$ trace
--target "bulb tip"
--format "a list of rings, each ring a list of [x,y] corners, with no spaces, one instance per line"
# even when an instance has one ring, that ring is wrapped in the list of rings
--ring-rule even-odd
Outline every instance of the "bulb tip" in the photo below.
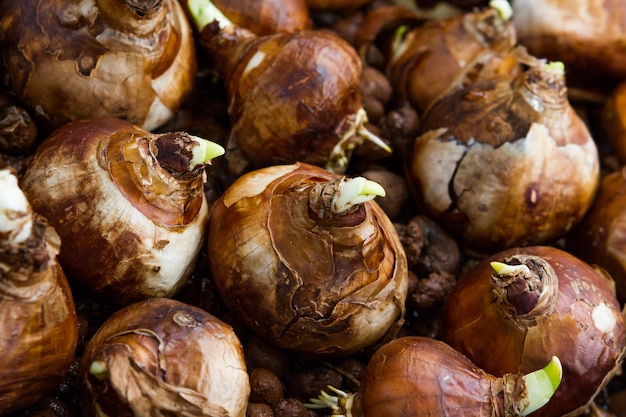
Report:
[[[497,275],[510,275],[518,273],[529,273],[530,269],[525,265],[509,265],[505,263],[493,261],[489,264]]]
[[[563,62],[559,61],[553,61],[551,62],[550,62],[545,65],[545,69],[550,72],[559,75],[564,75],[565,73],[565,66]]]
[[[374,181],[361,177],[354,177],[343,182],[333,198],[333,202],[332,206],[335,213],[341,213],[356,205],[361,204],[374,199],[377,197],[384,197],[386,194],[385,189],[379,184]]]
[[[89,369],[89,373],[99,380],[102,380],[106,378],[108,374],[108,371],[106,363],[100,360],[95,360],[91,362]]]
[[[492,0],[489,2],[489,6],[497,11],[499,15],[502,20],[509,20],[513,14],[513,10],[508,0]]]
[[[204,139],[198,137],[194,137],[194,140],[199,144],[193,148],[193,156],[190,162],[190,166],[194,167],[198,165],[205,165],[210,164],[212,160],[216,158],[225,154],[225,149],[220,145],[214,142]]]
[[[374,198],[379,197],[386,197],[386,191],[381,185],[374,181],[365,179],[362,183],[362,187],[359,196],[365,196]]]

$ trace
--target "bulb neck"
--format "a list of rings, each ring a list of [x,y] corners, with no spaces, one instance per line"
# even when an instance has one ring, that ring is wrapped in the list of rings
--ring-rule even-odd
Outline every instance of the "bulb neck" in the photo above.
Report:
[[[4,298],[24,302],[32,302],[46,296],[57,287],[56,277],[63,272],[55,261],[60,249],[61,242],[59,236],[43,217],[34,213],[31,233],[25,241],[9,246],[0,246],[0,293]]]
[[[97,5],[103,18],[107,21],[110,26],[122,33],[131,33],[140,37],[152,35],[165,21],[166,9],[163,5],[163,0],[97,0]]]
[[[183,132],[173,132],[162,134],[156,137],[150,144],[150,151],[160,166],[169,174],[179,180],[191,179],[196,177],[201,173],[205,166],[211,163],[212,156],[202,157],[198,158],[196,150],[205,147],[206,140],[194,137]]]
[[[313,186],[309,191],[309,208],[308,206],[309,215],[315,222],[323,226],[330,227],[353,227],[363,222],[366,218],[366,212],[363,204],[356,204],[351,206],[340,212],[336,211],[333,203],[339,191],[341,184],[345,179],[343,176],[323,183],[319,183]]]
[[[561,109],[568,103],[567,90],[565,74],[563,66],[555,62],[549,64],[538,59],[536,63],[518,77],[515,83],[514,88],[536,112],[541,113],[551,109]]]
[[[368,217],[363,203],[374,199],[379,196],[385,197],[385,190],[375,182],[362,177],[348,178],[340,176],[327,181],[318,183],[309,189],[309,216],[319,224],[328,226],[345,227],[353,227],[363,222]]]
[[[195,220],[204,203],[203,185],[206,180],[205,164],[194,163],[194,148],[199,144],[194,137],[183,133],[169,133],[158,135],[142,132],[121,130],[110,137],[104,144],[105,150],[102,154],[109,169],[111,177],[128,200],[149,219],[170,226],[186,226]]]
[[[505,315],[512,318],[517,322],[531,324],[539,317],[551,314],[554,308],[558,294],[558,279],[553,268],[545,259],[536,256],[519,254],[505,258],[502,263],[493,261],[494,272],[491,276],[494,291]]]

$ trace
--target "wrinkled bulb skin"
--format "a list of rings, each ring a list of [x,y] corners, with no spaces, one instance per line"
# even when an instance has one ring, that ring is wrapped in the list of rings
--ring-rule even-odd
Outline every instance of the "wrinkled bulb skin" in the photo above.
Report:
[[[66,278],[56,259],[61,243],[59,237],[42,216],[33,212],[17,183],[17,178],[7,170],[0,170],[0,271],[0,350],[3,360],[0,370],[0,414],[6,414],[26,408],[50,393],[64,378],[74,357],[78,338],[78,321],[72,294]]]
[[[508,373],[527,372],[544,366],[553,354],[561,359],[563,370],[562,384],[547,405],[533,415],[545,417],[568,415],[585,410],[598,393],[621,367],[625,346],[625,337],[623,315],[610,277],[565,251],[550,246],[531,246],[522,248],[512,248],[487,257],[461,278],[444,305],[441,315],[441,339],[465,355],[479,367],[496,376]],[[497,273],[491,265],[493,261],[511,266],[525,265],[528,272]]]
[[[68,122],[90,117],[111,116],[125,119],[151,132],[171,119],[191,90],[195,80],[197,62],[193,33],[182,8],[176,0],[141,1],[119,0],[73,0],[69,1],[43,0],[31,1],[7,0],[1,5],[0,42],[9,88],[24,104],[35,110],[41,122],[50,131]]]
[[[86,293],[104,302],[121,306],[150,297],[169,297],[175,294],[191,274],[203,242],[208,213],[208,205],[203,189],[206,178],[205,164],[191,166],[195,149],[201,149],[202,139],[180,132],[153,134],[121,119],[109,118],[94,118],[71,123],[58,129],[41,143],[22,179],[21,183],[34,208],[40,211],[57,230],[63,241],[59,259],[71,283]]]
[[[480,80],[503,75],[516,74],[520,72],[520,65],[513,51],[516,42],[516,38],[512,20],[503,18],[495,8],[483,8],[452,17],[430,20],[407,30],[403,35],[397,34],[392,40],[387,53],[386,73],[394,86],[394,90],[399,99],[404,99],[422,115],[437,99],[449,92]],[[376,9],[371,15],[370,19],[378,19]]]
[[[189,1],[189,7],[196,16],[196,24],[200,32],[199,42],[214,62],[226,88],[231,129],[226,156],[231,171],[239,174],[249,167],[254,169],[275,165],[303,162],[319,166],[341,173],[345,172],[354,148],[369,139],[390,152],[389,147],[366,128],[367,116],[362,106],[360,85],[362,72],[361,62],[354,48],[346,41],[329,31],[317,30],[304,30],[259,36],[226,20],[211,20],[203,11],[216,8],[207,0]]]
[[[567,250],[587,262],[605,269],[614,280],[618,298],[623,304],[626,300],[626,166],[617,171],[609,173],[602,177],[599,190],[590,211],[585,217],[583,221],[567,238]]]
[[[172,299],[154,298],[130,305],[110,316],[97,331],[87,346],[80,362],[77,379],[78,399],[82,415],[86,417],[159,416],[213,417],[218,416],[245,417],[250,388],[242,346],[231,326],[201,309]]]
[[[454,92],[437,101],[423,118],[420,133],[407,157],[407,179],[418,204],[460,241],[468,251],[486,254],[513,247],[545,243],[564,235],[581,220],[591,205],[599,183],[599,156],[597,147],[587,127],[568,102],[563,72],[556,63],[547,64],[540,61],[520,75],[480,82]]]
[[[245,174],[235,181],[213,205],[209,221],[208,250],[212,278],[223,299],[247,327],[271,343],[292,351],[321,356],[339,356],[351,354],[382,341],[396,332],[403,322],[408,281],[406,256],[392,223],[373,200],[354,205],[341,214],[329,216],[326,207],[343,182],[336,183],[343,177],[315,166],[302,163],[264,168]]]
[[[524,375],[520,373],[508,374],[498,378],[479,368],[466,357],[443,342],[429,337],[409,336],[394,339],[377,350],[370,359],[357,392],[339,400],[351,417],[369,417],[392,416],[398,417],[443,416],[457,417],[465,416],[488,417],[504,416],[508,417],[523,416],[539,405],[527,389],[533,382],[527,384]],[[551,385],[546,391],[558,390],[561,377],[561,371],[556,361],[556,375],[550,375]],[[546,392],[546,397],[550,400],[550,392]]]
[[[511,4],[513,9],[513,18],[518,36],[519,43],[526,46],[531,54],[551,60],[564,62],[568,71],[569,84],[589,87],[608,86],[626,77],[626,55],[623,46],[626,41],[626,23],[622,17],[626,11],[626,4],[620,0],[599,1],[595,0],[572,1],[552,0],[512,0]]]

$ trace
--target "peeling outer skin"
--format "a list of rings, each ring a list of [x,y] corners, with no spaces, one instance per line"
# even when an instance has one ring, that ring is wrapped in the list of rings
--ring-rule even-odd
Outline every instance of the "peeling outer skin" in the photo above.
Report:
[[[563,374],[561,385],[547,405],[535,412],[532,416],[572,416],[581,414],[592,401],[597,393],[621,367],[626,343],[623,314],[609,278],[579,259],[561,250],[545,246],[533,246],[522,248],[513,248],[488,257],[482,261],[471,271],[461,278],[442,309],[441,339],[470,358],[476,365],[495,376],[517,372],[528,373],[548,362],[553,355],[562,358]],[[551,310],[546,309],[531,319],[531,313],[524,315],[524,320],[516,320],[514,316],[503,314],[503,306],[499,303],[492,286],[490,261],[504,262],[514,256],[523,258],[537,256],[548,262],[558,278],[558,292]],[[545,291],[555,289],[549,286]]]
[[[148,130],[154,130],[169,120],[192,89],[196,71],[196,55],[193,35],[180,4],[174,0],[164,0],[157,12],[137,23],[136,16],[118,27],[112,27],[98,7],[110,6],[107,2],[91,0],[74,0],[70,1],[40,0],[29,3],[11,0],[6,2],[0,33],[4,32],[1,41],[8,66],[7,71],[12,92],[48,122],[51,130],[72,121],[88,117],[112,116],[126,119]],[[128,9],[120,1],[111,12],[116,19],[128,18]],[[141,25],[153,28],[146,33],[132,33],[129,28],[141,31]]]
[[[571,82],[584,85],[605,83],[609,85],[626,77],[626,56],[623,45],[626,40],[626,23],[622,17],[626,11],[626,6],[622,0],[579,0],[575,1],[561,0],[515,0],[510,3],[513,8],[513,18],[518,36],[519,43],[526,46],[533,55],[564,62]],[[606,60],[609,55],[612,59]]]
[[[235,155],[234,150],[242,153],[235,158],[244,158],[254,167],[258,168],[266,166],[295,163],[300,161],[320,166],[326,164],[333,149],[345,132],[349,130],[361,106],[360,83],[362,67],[356,52],[346,41],[332,34],[321,31],[304,30],[293,33],[283,33],[246,39],[242,42],[230,38],[233,43],[221,44],[225,35],[220,33],[205,44],[212,50],[217,42],[224,56],[218,55],[225,66],[221,71],[225,80],[229,102],[228,110],[232,128],[226,155]]]
[[[309,214],[308,189],[337,176],[307,163],[266,168],[245,175],[228,189],[212,207],[209,228],[208,249],[212,273],[216,285],[224,299],[249,327],[273,343],[290,350],[317,355],[348,355],[382,340],[387,335],[393,335],[403,321],[408,279],[406,256],[391,222],[374,201],[364,202],[365,220],[355,225],[317,224]]]
[[[131,305],[117,312],[107,320],[90,341],[81,360],[77,380],[83,414],[100,417],[126,415],[147,415],[159,417],[174,415],[189,417],[245,417],[250,387],[242,346],[231,326],[200,309],[174,300],[155,298]],[[100,381],[88,371],[92,361],[101,361],[106,364],[108,375]]]
[[[155,167],[146,174],[155,161],[142,163],[140,146],[142,138],[150,137],[149,133],[119,119],[99,119],[75,122],[57,130],[41,144],[22,180],[22,186],[34,209],[41,212],[57,230],[63,242],[59,259],[71,283],[101,298],[102,302],[124,305],[149,297],[171,296],[184,284],[191,273],[200,249],[208,214],[208,205],[202,191],[204,176],[179,181],[172,178],[163,181],[157,180]]]
[[[548,97],[556,103],[550,103],[529,94],[524,98],[512,97],[509,81],[486,83],[454,93],[440,100],[425,117],[423,132],[415,141],[408,165],[407,175],[418,201],[427,210],[471,252],[490,253],[511,247],[543,243],[563,235],[579,222],[590,207],[599,182],[599,157],[595,142],[584,124],[568,104],[558,103],[559,97]],[[451,112],[448,106],[456,106]]]

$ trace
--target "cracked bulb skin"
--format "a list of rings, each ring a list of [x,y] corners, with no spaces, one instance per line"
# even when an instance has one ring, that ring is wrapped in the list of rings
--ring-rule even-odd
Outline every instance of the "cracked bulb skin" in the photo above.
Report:
[[[98,297],[102,302],[122,306],[151,297],[171,297],[182,287],[192,272],[203,241],[208,214],[208,204],[203,189],[206,178],[205,165],[189,166],[194,152],[204,140],[179,132],[153,134],[126,121],[114,118],[84,119],[65,125],[46,138],[37,149],[21,183],[34,208],[40,211],[56,229],[64,243],[58,258],[71,284],[86,295]]]
[[[407,179],[418,204],[460,241],[467,250],[483,255],[518,246],[543,244],[564,235],[579,223],[591,205],[599,183],[599,157],[597,147],[587,127],[569,103],[563,70],[557,64],[537,62],[519,76],[500,78],[479,82],[445,96],[433,105],[422,120],[421,132],[414,142],[406,166]]]
[[[487,257],[461,278],[444,305],[441,316],[441,339],[464,354],[478,366],[496,376],[510,373],[531,371],[544,365],[554,354],[561,359],[563,370],[562,384],[548,404],[532,415],[541,417],[569,415],[584,412],[599,391],[621,367],[625,346],[624,321],[620,305],[615,295],[612,278],[565,251],[545,245],[509,249]],[[530,273],[498,274],[490,264],[494,261],[512,266],[525,265]]]
[[[250,388],[242,346],[231,326],[200,308],[170,299],[154,298],[130,305],[116,312],[105,321],[89,342],[81,359],[77,379],[78,398],[83,416],[97,417],[144,416],[168,416],[203,417],[220,416],[245,417]]]
[[[403,323],[408,280],[406,255],[393,224],[375,201],[354,204],[344,213],[329,216],[326,205],[337,192],[336,187],[346,187],[341,176],[312,165],[301,163],[264,168],[245,174],[232,184],[213,205],[209,221],[208,250],[212,279],[225,302],[247,327],[272,344],[292,351],[319,356],[339,356],[352,354],[384,340],[395,333]]]
[[[0,46],[4,55],[5,71],[11,92],[31,109],[37,109],[39,124],[49,132],[69,122],[84,118],[109,116],[123,118],[148,130],[154,130],[172,118],[193,87],[197,65],[195,45],[191,28],[179,3],[175,0],[73,0],[69,1],[41,0],[29,2],[6,0],[0,8]]]

